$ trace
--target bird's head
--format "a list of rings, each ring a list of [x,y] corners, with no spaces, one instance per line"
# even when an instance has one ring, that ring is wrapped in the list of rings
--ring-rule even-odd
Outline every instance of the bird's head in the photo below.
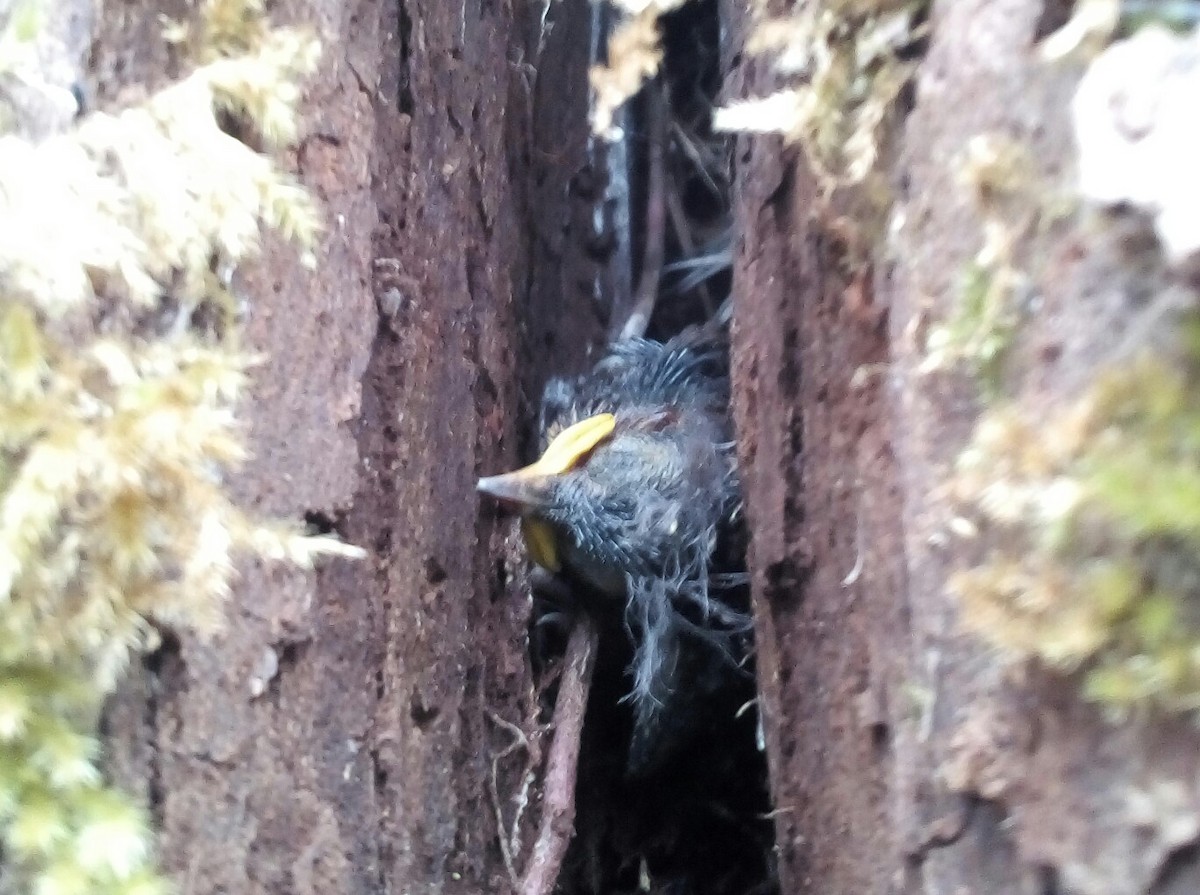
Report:
[[[728,502],[728,458],[721,453],[716,425],[707,414],[659,407],[596,414],[564,428],[551,439],[540,459],[520,470],[479,480],[478,489],[521,513],[526,543],[535,562],[553,572],[562,571],[565,551],[571,553],[569,564],[590,566],[584,576],[595,578],[599,567],[634,574],[650,574],[669,564],[682,547],[692,544],[707,556],[713,531]]]
[[[554,531],[546,524],[550,518],[560,514],[563,508],[565,486],[584,467],[591,452],[612,436],[616,426],[615,416],[609,412],[590,417],[564,429],[553,438],[540,458],[534,463],[513,472],[482,478],[478,481],[477,488],[481,493],[488,494],[521,514],[525,538],[533,559],[540,565],[553,572],[561,571],[561,559]]]

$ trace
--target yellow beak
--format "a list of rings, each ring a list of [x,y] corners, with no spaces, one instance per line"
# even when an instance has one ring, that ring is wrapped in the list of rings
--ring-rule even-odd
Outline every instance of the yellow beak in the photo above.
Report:
[[[531,508],[539,505],[547,479],[566,473],[575,468],[585,455],[610,436],[615,427],[615,417],[608,412],[582,420],[559,433],[536,462],[516,471],[479,479],[476,489],[499,499],[513,502]]]
[[[615,417],[610,413],[603,413],[583,420],[565,429],[554,438],[540,458],[532,464],[513,472],[479,479],[476,489],[493,497],[519,505],[524,514],[536,509],[546,498],[548,480],[576,468],[586,455],[611,435],[615,428]],[[553,529],[546,523],[525,515],[522,521],[522,529],[532,558],[540,565],[555,573],[560,570]]]

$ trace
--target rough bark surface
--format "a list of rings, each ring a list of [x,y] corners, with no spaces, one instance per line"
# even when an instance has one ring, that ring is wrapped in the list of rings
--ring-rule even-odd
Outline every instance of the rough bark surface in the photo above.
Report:
[[[960,276],[982,244],[981,221],[956,176],[957,160],[973,136],[999,133],[1025,144],[1047,184],[1063,183],[1073,155],[1068,107],[1080,70],[1039,62],[1034,43],[1066,18],[1069,4],[948,0],[932,4],[929,47],[916,76],[914,100],[889,168],[896,200],[892,241],[871,276],[846,278],[832,204],[823,203],[799,152],[761,138],[741,140],[736,213],[740,241],[735,261],[735,404],[748,502],[761,686],[784,892],[1062,892],[1114,895],[1192,891],[1197,886],[1197,734],[1192,726],[1155,723],[1113,725],[1080,699],[1078,682],[1042,674],[1018,675],[960,627],[946,577],[971,548],[945,536],[953,512],[940,489],[971,432],[981,407],[979,387],[967,372],[922,373],[925,333],[952,313]],[[1048,415],[1087,383],[1143,308],[1145,291],[1116,242],[1058,226],[1023,246],[1041,303],[1024,311],[1002,389],[1028,407]],[[736,56],[728,88],[731,97],[768,93],[775,85],[759,63]],[[732,22],[742,22],[740,4],[728,4]]]
[[[887,362],[886,314],[876,307],[865,282],[847,288],[837,279],[835,249],[820,233],[813,183],[794,156],[767,142],[743,141],[736,211],[742,235],[735,258],[734,384],[736,414],[751,542],[750,554],[762,712],[774,799],[782,891],[881,891],[895,869],[894,829],[887,818],[894,731],[887,707],[888,688],[903,680],[907,643],[902,545],[897,525],[900,507],[881,376],[854,383],[856,369]]]
[[[237,589],[223,636],[206,643],[185,635],[167,645],[129,685],[108,714],[113,771],[150,802],[161,830],[162,863],[184,893],[473,892],[506,890],[510,882],[498,848],[493,786],[507,826],[530,759],[501,721],[528,730],[535,713],[526,644],[527,598],[510,521],[481,508],[473,489],[477,475],[515,466],[527,408],[547,370],[579,364],[586,333],[597,331],[585,254],[571,228],[582,218],[571,182],[586,164],[586,8],[583,3],[384,4],[317,1],[279,3],[271,18],[316,27],[324,46],[323,62],[306,95],[301,139],[289,163],[324,205],[326,229],[312,274],[299,267],[293,249],[273,242],[238,284],[251,300],[248,343],[267,357],[246,410],[254,459],[238,485],[248,505],[265,513],[307,520],[369,550],[365,563],[332,563],[316,575],[248,567]],[[92,60],[98,102],[117,102],[128,84],[155,85],[178,72],[159,34],[160,15],[188,15],[178,2],[107,4]]]

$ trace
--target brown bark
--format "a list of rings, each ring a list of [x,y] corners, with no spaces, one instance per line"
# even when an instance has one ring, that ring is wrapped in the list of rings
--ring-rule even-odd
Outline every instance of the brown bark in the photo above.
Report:
[[[782,892],[1060,892],[1125,895],[1193,890],[1200,878],[1195,845],[1197,734],[1185,723],[1107,724],[1080,696],[1078,681],[1044,674],[1016,675],[982,642],[963,631],[945,581],[968,548],[943,537],[952,510],[941,489],[981,410],[980,389],[967,370],[919,373],[928,327],[952,314],[960,276],[981,245],[981,221],[956,177],[956,160],[973,135],[999,133],[1026,144],[1045,183],[1068,185],[1073,148],[1068,107],[1080,68],[1039,62],[1034,42],[1065,19],[1069,4],[949,0],[932,4],[929,46],[916,75],[913,107],[897,128],[896,150],[887,163],[897,229],[864,277],[847,276],[839,200],[824,203],[799,149],[784,149],[776,138],[741,138],[736,213],[741,240],[735,268],[735,403],[748,506],[762,698],[776,812]],[[1041,304],[1025,312],[1003,384],[1004,393],[1047,415],[1088,382],[1139,310],[1139,287],[1114,242],[1058,227],[1033,235],[1028,257]],[[731,98],[766,93],[776,86],[759,62],[737,56],[726,90]],[[739,4],[727,4],[733,22],[745,24]]]
[[[307,89],[301,138],[290,163],[323,204],[326,225],[313,274],[300,269],[293,249],[273,242],[237,285],[250,298],[249,347],[266,355],[247,409],[254,459],[239,485],[248,505],[266,513],[312,521],[369,550],[365,563],[331,563],[315,576],[264,567],[245,569],[221,637],[206,643],[184,633],[153,659],[108,714],[114,771],[150,801],[161,833],[162,864],[184,892],[502,892],[509,886],[488,798],[493,761],[512,737],[492,716],[536,734],[534,693],[525,651],[528,598],[511,521],[480,507],[473,486],[479,474],[514,467],[530,401],[547,369],[567,367],[584,349],[582,334],[599,329],[571,220],[581,218],[571,181],[586,165],[586,8],[578,0],[554,5],[544,32],[540,10],[520,4],[385,4],[318,1],[276,4],[272,19],[315,26],[325,44],[320,72]],[[114,101],[126,85],[162,83],[175,65],[158,35],[160,13],[182,16],[179,4],[142,2],[107,7],[93,60],[100,104]],[[511,823],[528,756],[511,750],[496,763],[500,813]]]

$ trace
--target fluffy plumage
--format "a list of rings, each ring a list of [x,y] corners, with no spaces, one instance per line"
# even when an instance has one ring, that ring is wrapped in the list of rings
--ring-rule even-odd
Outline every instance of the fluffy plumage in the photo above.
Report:
[[[574,380],[553,379],[544,390],[540,424],[543,453],[570,426],[606,413],[616,417],[612,432],[562,472],[528,481],[521,498],[522,512],[551,530],[563,577],[591,591],[590,611],[621,615],[634,653],[629,672],[635,724],[629,759],[631,770],[644,770],[658,762],[693,722],[695,704],[735,671],[748,621],[727,599],[741,577],[718,565],[737,524],[739,493],[727,408],[727,383],[723,349],[703,330],[691,330],[663,344],[638,338],[617,342],[591,372]],[[481,481],[481,490],[499,492],[484,485],[506,477]]]

